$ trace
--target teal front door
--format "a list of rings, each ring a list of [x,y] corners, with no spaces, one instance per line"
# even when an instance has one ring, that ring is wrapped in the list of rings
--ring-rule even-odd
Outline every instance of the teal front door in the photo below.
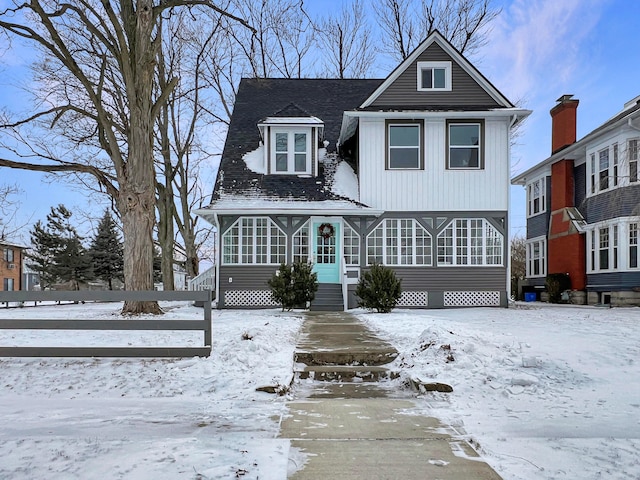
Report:
[[[313,271],[317,274],[319,283],[340,283],[340,223],[333,222],[313,221],[313,242],[314,262]]]

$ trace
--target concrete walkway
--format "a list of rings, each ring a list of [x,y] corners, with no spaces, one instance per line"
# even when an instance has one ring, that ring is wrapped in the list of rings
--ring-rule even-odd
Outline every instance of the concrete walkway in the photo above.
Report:
[[[388,479],[419,480],[501,480],[500,476],[484,462],[468,444],[436,419],[415,413],[416,404],[406,392],[394,390],[390,382],[377,382],[384,377],[391,378],[396,375],[385,366],[398,355],[393,346],[376,336],[354,316],[346,313],[308,313],[296,351],[296,373],[300,380],[295,389],[299,398],[288,403],[289,415],[282,419],[280,437],[290,439],[292,448],[301,451],[307,460],[303,468],[288,477],[292,480]],[[299,455],[291,455],[291,462],[295,462]]]

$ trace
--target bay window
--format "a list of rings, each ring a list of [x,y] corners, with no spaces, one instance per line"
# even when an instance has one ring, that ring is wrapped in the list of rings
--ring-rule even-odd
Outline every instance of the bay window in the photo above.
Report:
[[[526,245],[526,278],[537,277],[545,277],[547,272],[547,261],[546,244],[547,242],[545,237],[540,237],[535,239],[527,240]]]

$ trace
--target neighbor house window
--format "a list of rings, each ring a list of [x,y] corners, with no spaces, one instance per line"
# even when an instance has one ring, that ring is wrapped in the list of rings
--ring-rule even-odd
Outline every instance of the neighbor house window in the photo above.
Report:
[[[546,178],[542,177],[532,182],[527,185],[527,206],[528,204],[527,215],[530,216],[537,215],[546,211]]]
[[[4,248],[3,251],[3,259],[7,262],[11,263],[14,262],[14,250],[11,248]]]
[[[448,169],[477,169],[482,168],[482,124],[477,122],[452,122],[447,124],[448,154]]]
[[[592,153],[590,156],[590,193],[595,195],[596,191],[596,175],[595,158],[595,154]]]
[[[639,139],[634,139],[628,141],[628,152],[629,178],[629,182],[632,183],[638,182],[639,178],[638,173],[639,145]]]
[[[273,128],[271,159],[271,172],[281,174],[311,174],[311,128],[307,131],[290,130],[282,128]]]
[[[360,245],[360,238],[354,229],[350,227],[347,223],[344,223],[344,247],[343,245],[345,263],[346,265],[355,266],[359,265]]]
[[[223,264],[279,264],[286,261],[286,236],[273,220],[267,217],[240,217],[223,235]]]
[[[468,265],[472,266],[485,265],[503,265],[503,235],[486,219],[478,218],[474,219],[453,219],[438,236],[437,262],[439,266],[456,265]]]
[[[422,123],[408,122],[399,123],[387,122],[387,169],[421,169],[423,164],[422,131]]]
[[[598,153],[599,159],[599,190],[601,191],[605,190],[609,188],[609,152],[608,148],[603,150]]]
[[[613,150],[613,171],[612,178],[613,186],[617,186],[618,184],[618,144],[614,144],[612,148]]]
[[[4,278],[3,281],[3,290],[6,291],[14,291],[14,279],[12,278]]]
[[[542,277],[546,276],[546,237],[539,237],[539,238],[528,240],[526,244],[526,277]]]
[[[386,265],[431,265],[431,237],[427,230],[414,219],[385,219],[367,236],[367,260],[368,264],[378,263]]]
[[[595,272],[600,271],[607,271],[619,269],[619,252],[620,240],[619,235],[620,229],[618,225],[608,225],[591,230],[588,245],[588,249],[590,253],[590,270]]]
[[[418,91],[451,91],[451,62],[417,62],[417,79]]]
[[[629,228],[629,268],[638,268],[639,265],[638,260],[638,237],[639,223],[630,223]]]

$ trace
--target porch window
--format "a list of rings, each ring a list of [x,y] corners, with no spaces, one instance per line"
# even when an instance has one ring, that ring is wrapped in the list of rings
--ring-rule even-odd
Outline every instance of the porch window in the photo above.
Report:
[[[457,266],[468,265],[472,266],[489,265],[503,265],[503,236],[487,219],[476,218],[474,219],[453,219],[438,236],[438,244],[437,261],[439,266]]]
[[[309,261],[309,222],[306,222],[303,226],[294,233],[293,238],[293,262],[303,262],[305,263]]]
[[[378,263],[386,265],[431,265],[431,234],[414,219],[384,219],[367,237],[367,260],[368,264]]]
[[[360,243],[360,238],[354,229],[352,229],[345,221],[344,226],[344,254],[345,264],[351,266],[355,266],[359,265]]]
[[[267,217],[240,217],[223,235],[223,264],[278,264],[286,262],[286,236],[273,220]]]

